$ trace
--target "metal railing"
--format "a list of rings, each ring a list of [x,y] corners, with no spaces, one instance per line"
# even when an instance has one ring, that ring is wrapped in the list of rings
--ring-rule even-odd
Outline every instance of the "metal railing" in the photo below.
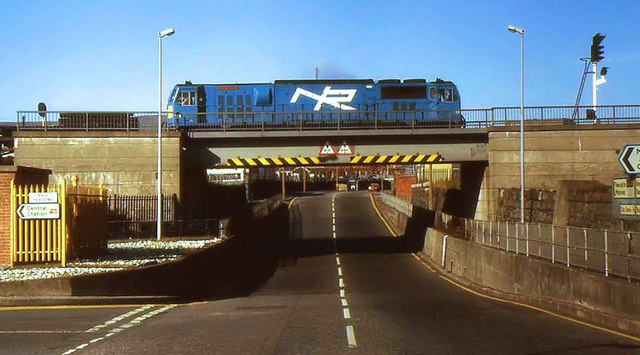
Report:
[[[35,111],[17,111],[17,130],[72,130],[87,131],[104,130],[127,131],[142,131],[147,130],[152,131],[157,128],[157,112],[148,111],[130,112],[91,112]],[[166,120],[166,112],[163,119]]]
[[[223,112],[191,114],[163,113],[166,130],[184,129],[194,131],[256,131],[299,130],[400,129],[441,128],[483,128],[518,125],[520,118],[520,107],[495,107],[486,109],[465,109],[449,111],[418,110],[404,111],[359,111],[285,112],[281,111],[271,112]],[[157,112],[148,111],[134,112],[105,112],[17,111],[17,130],[111,130],[134,131],[154,130],[157,126]],[[556,125],[615,124],[640,123],[640,105],[597,106],[595,118],[589,114],[592,106],[559,106],[546,106],[524,107],[524,115],[528,125]]]
[[[613,275],[624,278],[630,281],[640,281],[640,233],[572,227],[564,227],[535,223],[503,222],[484,221],[454,217],[441,212],[436,215],[436,226],[453,233],[462,235],[470,241],[487,246],[530,257],[537,257],[570,267],[576,267],[601,273],[607,276]]]

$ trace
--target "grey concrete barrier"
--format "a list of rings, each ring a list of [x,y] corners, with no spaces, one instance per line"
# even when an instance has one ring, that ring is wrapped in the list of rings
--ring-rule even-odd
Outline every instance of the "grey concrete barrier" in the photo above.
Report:
[[[276,269],[279,260],[280,248],[288,234],[288,210],[283,203],[271,208],[268,215],[256,219],[250,209],[232,218],[228,224],[232,236],[226,241],[173,261],[153,266],[141,267],[114,272],[58,278],[0,283],[0,297],[60,297],[83,296],[174,296],[188,299],[201,298],[219,298],[246,295],[266,281]]]
[[[430,228],[427,232],[420,256],[441,272],[467,286],[477,289],[483,293],[536,306],[609,328],[640,336],[640,284],[581,270],[559,264],[515,254],[446,235],[442,232]]]

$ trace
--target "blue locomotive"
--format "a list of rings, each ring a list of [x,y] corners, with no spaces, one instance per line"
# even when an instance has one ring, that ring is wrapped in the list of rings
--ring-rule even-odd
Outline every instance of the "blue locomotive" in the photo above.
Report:
[[[318,127],[388,127],[463,126],[464,120],[460,112],[460,95],[454,83],[438,79],[431,82],[421,79],[409,79],[402,81],[394,79],[377,81],[367,80],[277,80],[273,83],[233,84],[193,84],[188,81],[173,88],[168,100],[168,126],[194,129],[201,128],[263,128],[261,129],[289,127],[311,128]]]

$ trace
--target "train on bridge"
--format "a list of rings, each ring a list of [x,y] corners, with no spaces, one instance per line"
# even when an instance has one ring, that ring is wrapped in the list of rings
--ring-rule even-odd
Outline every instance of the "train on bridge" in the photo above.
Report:
[[[447,126],[463,126],[464,119],[460,112],[461,104],[459,91],[453,82],[440,80],[428,82],[424,79],[409,79],[402,81],[396,79],[380,80],[365,79],[361,80],[277,80],[271,83],[235,84],[193,84],[188,81],[173,88],[168,100],[168,126],[182,128],[248,128],[255,127],[268,128],[297,127],[302,125],[306,128],[342,127],[346,128],[369,127],[374,123],[382,127],[388,126],[401,127],[420,125]]]

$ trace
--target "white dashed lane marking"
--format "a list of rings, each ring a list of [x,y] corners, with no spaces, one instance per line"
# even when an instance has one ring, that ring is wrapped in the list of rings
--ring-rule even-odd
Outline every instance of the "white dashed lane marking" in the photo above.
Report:
[[[339,255],[336,248],[336,260],[338,279],[339,292],[340,300],[343,311],[343,319],[351,319],[351,314],[346,296],[346,286],[343,277],[343,271]],[[356,342],[354,326],[352,325],[346,325],[346,331],[348,346],[351,348],[357,347],[357,342]],[[335,207],[335,194],[332,197],[332,235],[334,239],[334,244],[337,248],[336,218]]]

